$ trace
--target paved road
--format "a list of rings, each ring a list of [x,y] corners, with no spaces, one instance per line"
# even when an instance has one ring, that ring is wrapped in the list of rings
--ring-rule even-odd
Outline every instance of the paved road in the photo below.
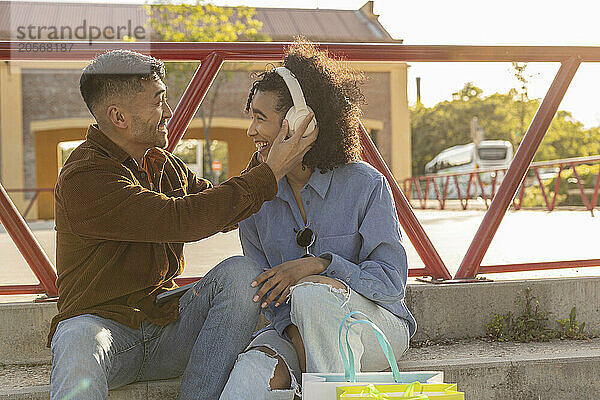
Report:
[[[600,216],[592,217],[588,211],[555,211],[551,213],[536,211],[510,211],[505,217],[483,261],[483,265],[524,262],[532,262],[600,258]],[[416,210],[415,212],[452,274],[457,270],[484,215],[484,211],[458,211]],[[186,266],[185,276],[202,276],[216,264],[231,255],[241,254],[241,248],[236,231],[219,235],[185,246]],[[0,284],[36,283],[35,278],[8,235],[0,225]],[[538,278],[568,276],[600,276],[600,267],[584,268],[508,274],[489,274],[488,278],[497,279]],[[54,263],[55,257],[55,237],[53,222],[34,222],[30,224],[36,238]],[[405,238],[405,243],[410,267],[422,267],[423,263],[411,244]],[[6,296],[0,296],[0,301],[6,300]]]

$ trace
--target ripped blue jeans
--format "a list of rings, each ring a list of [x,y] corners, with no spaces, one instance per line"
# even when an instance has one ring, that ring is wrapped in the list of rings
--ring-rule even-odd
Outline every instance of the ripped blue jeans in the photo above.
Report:
[[[397,358],[401,357],[408,348],[410,336],[407,322],[380,306],[350,289],[337,289],[323,283],[304,282],[291,288],[290,296],[291,308],[291,320],[298,328],[303,340],[306,354],[306,372],[344,372],[343,365],[339,352],[338,341],[338,328],[345,315],[352,311],[360,311],[367,315],[387,336]],[[267,330],[255,338],[244,353],[240,354],[226,384],[220,399],[225,400],[251,399],[260,400],[292,400],[295,394],[300,395],[301,373],[297,356],[293,346],[286,338],[282,338],[275,330]],[[380,371],[390,367],[373,332],[366,326],[359,324],[352,327],[349,334],[349,340],[355,355],[355,366],[357,371]],[[291,384],[289,390],[271,390],[270,383],[278,360],[254,348],[260,346],[269,347],[284,360],[290,374]],[[355,321],[351,317],[347,323]]]

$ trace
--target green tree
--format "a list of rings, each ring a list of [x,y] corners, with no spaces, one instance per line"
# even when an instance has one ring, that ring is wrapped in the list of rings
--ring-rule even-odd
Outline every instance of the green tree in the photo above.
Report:
[[[231,7],[221,7],[198,0],[193,4],[174,4],[174,0],[160,0],[146,6],[150,25],[157,38],[163,41],[180,42],[185,41],[200,42],[204,41],[221,42],[228,42],[241,40],[256,41],[268,40],[268,36],[259,32],[262,27],[262,22],[254,18],[256,14],[255,9],[243,6]]]
[[[534,160],[539,161],[575,157],[590,156],[600,154],[600,127],[596,127],[589,129],[585,129],[582,123],[574,119],[571,113],[566,111],[558,111],[550,126],[546,135],[543,140]]]
[[[221,7],[197,0],[192,4],[175,4],[173,0],[160,0],[145,6],[149,17],[149,24],[152,29],[154,40],[176,42],[194,42],[269,41],[269,36],[259,33],[263,23],[255,18],[256,13],[255,9],[241,6],[235,7]],[[198,111],[198,116],[202,118],[205,144],[204,148],[205,158],[204,170],[207,177],[214,182],[218,179],[212,171],[213,153],[209,133],[220,88],[231,78],[232,74],[226,71],[221,71],[217,76]],[[197,67],[196,63],[167,62],[168,80],[170,91],[175,93],[177,99],[182,95]]]
[[[529,83],[528,76],[525,75],[525,71],[528,65],[527,63],[521,63],[512,61],[512,66],[514,70],[514,76],[520,84],[520,90],[513,88],[515,96],[519,96],[515,100],[515,105],[518,111],[518,115],[519,127],[514,139],[513,143],[517,145],[521,142],[527,128],[526,123],[526,103],[529,99],[528,94],[528,89],[527,84]]]

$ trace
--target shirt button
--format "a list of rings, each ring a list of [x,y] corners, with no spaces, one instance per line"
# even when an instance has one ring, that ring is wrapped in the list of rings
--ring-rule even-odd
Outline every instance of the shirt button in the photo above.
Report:
[[[346,280],[346,282],[350,282],[350,277],[347,277]]]
[[[373,297],[377,297],[377,293],[373,293]]]
[[[310,201],[308,199],[306,202],[307,205],[310,205]]]
[[[331,275],[335,275],[335,271],[331,271],[330,273]]]

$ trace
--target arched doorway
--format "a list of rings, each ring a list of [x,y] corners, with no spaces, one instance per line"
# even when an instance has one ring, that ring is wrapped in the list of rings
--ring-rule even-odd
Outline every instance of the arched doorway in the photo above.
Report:
[[[34,133],[36,149],[36,177],[37,187],[43,188],[54,187],[58,176],[59,170],[62,165],[62,152],[59,145],[64,142],[84,140],[88,125],[94,121],[90,119],[70,119],[39,121],[33,122],[31,128]],[[215,118],[209,133],[210,139],[227,142],[227,155],[228,175],[233,176],[238,174],[245,168],[250,157],[255,149],[253,143],[246,137],[246,127],[249,123],[249,119],[235,118]],[[52,194],[47,193],[41,193],[37,201],[38,219],[54,219],[54,206]],[[193,120],[183,139],[203,139],[205,134],[200,120]]]

